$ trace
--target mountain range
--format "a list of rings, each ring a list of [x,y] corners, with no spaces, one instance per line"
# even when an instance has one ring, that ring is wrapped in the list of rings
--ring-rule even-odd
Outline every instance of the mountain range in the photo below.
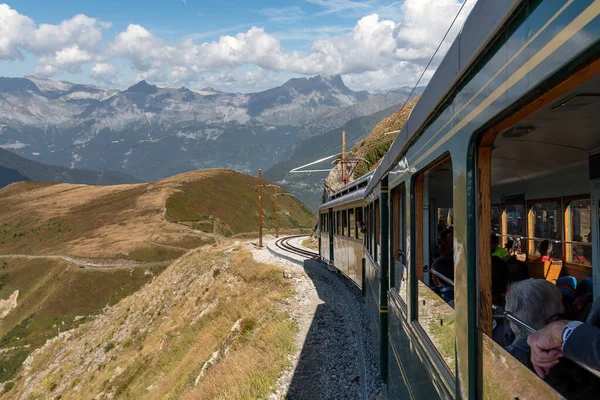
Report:
[[[160,87],[141,81],[125,90],[106,89],[95,86],[48,80],[32,76],[21,78],[0,78],[0,147],[36,161],[71,168],[114,171],[127,174],[144,181],[151,181],[191,170],[220,167],[253,174],[260,168],[266,170],[279,163],[287,161],[300,149],[310,155],[311,149],[305,144],[315,142],[315,138],[339,130],[345,125],[372,115],[383,118],[394,112],[407,97],[409,87],[374,95],[365,91],[353,91],[346,87],[341,77],[337,75],[292,79],[280,86],[257,93],[227,93],[208,88],[200,90]],[[378,120],[361,127],[362,132],[353,132],[354,136],[365,136]],[[324,150],[321,143],[315,151]]]

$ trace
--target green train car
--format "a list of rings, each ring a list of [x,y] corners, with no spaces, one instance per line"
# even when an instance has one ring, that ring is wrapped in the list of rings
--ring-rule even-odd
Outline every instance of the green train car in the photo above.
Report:
[[[511,254],[510,281],[533,277],[556,284],[568,278],[574,296],[600,296],[600,0],[545,0],[541,1],[479,0],[387,154],[375,171],[341,189],[320,206],[320,255],[362,287],[382,374],[391,399],[474,398],[504,399],[599,398],[598,378],[573,363],[565,374],[543,381],[523,361],[515,357],[497,330],[503,323],[494,306],[506,296],[505,287],[499,293],[491,254],[498,246]],[[548,311],[542,306],[532,312],[542,315]],[[552,251],[543,253],[550,242]]]

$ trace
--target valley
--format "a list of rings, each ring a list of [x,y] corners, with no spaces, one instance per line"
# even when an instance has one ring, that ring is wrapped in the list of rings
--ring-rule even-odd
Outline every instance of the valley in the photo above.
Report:
[[[258,224],[258,200],[255,190],[257,179],[229,170],[219,169],[190,172],[152,183],[106,186],[32,182],[16,182],[0,190],[0,363],[0,385],[11,399],[31,367],[25,360],[39,349],[45,348],[55,341],[69,338],[74,329],[91,329],[91,335],[106,335],[109,330],[123,325],[106,316],[114,307],[122,307],[123,302],[132,301],[126,308],[138,310],[128,332],[120,331],[121,342],[101,336],[89,340],[82,356],[95,349],[101,354],[107,354],[116,346],[138,348],[144,340],[138,333],[152,326],[147,317],[167,311],[170,299],[178,303],[183,313],[192,319],[203,304],[212,308],[224,301],[225,316],[208,324],[212,327],[204,337],[192,328],[187,334],[204,344],[218,332],[226,332],[239,319],[235,311],[239,306],[227,305],[228,293],[236,293],[242,284],[244,294],[240,304],[250,304],[250,299],[278,298],[289,295],[285,285],[269,288],[260,286],[282,276],[274,266],[263,266],[250,273],[244,269],[251,263],[235,236],[246,236],[255,231]],[[279,226],[282,231],[313,227],[315,218],[311,211],[290,195],[279,198]],[[293,336],[293,327],[270,309],[270,301],[248,309],[248,320],[242,319],[241,331],[245,332],[268,317],[270,326],[281,328]],[[274,205],[272,192],[269,187],[263,193],[265,230],[274,229]],[[161,298],[162,302],[151,310],[136,302],[143,290],[154,290],[153,294],[142,295],[145,300]],[[59,388],[56,376],[35,389],[47,393]],[[105,390],[106,382],[100,381],[92,384],[93,390]],[[128,383],[121,383],[113,389],[128,392]],[[96,325],[100,319],[109,324],[98,331]],[[69,390],[78,385],[61,377],[60,382],[69,382]],[[167,324],[162,334],[171,331],[174,325]],[[225,272],[230,264],[239,265],[229,272]],[[243,284],[246,280],[254,283],[246,288]],[[183,304],[181,296],[194,304]],[[210,297],[204,304],[202,294]],[[220,305],[214,313],[224,311]],[[219,280],[219,285],[206,283]],[[204,322],[197,329],[205,329]],[[185,285],[196,285],[193,290]],[[154,338],[150,347],[157,345]],[[279,352],[270,357],[280,357]]]

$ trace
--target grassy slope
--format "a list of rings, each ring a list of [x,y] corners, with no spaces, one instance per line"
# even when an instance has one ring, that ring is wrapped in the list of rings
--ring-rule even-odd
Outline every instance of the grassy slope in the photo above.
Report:
[[[204,226],[213,227],[220,233],[227,235],[256,231],[258,224],[258,196],[256,191],[257,179],[229,170],[222,170],[220,174],[207,177],[201,181],[189,182],[180,187],[180,191],[171,195],[167,201],[167,210],[166,217],[169,221],[186,222],[191,222],[199,228]],[[279,229],[286,229],[304,227],[312,227],[316,221],[313,213],[294,197],[285,195],[278,197],[279,219]],[[273,188],[264,188],[263,193],[263,229],[275,229],[275,218]]]
[[[214,236],[191,231],[187,226],[166,222],[162,216],[166,204],[166,215],[188,220],[207,217],[209,223],[195,229],[207,228],[209,232],[237,233],[257,229],[257,196],[254,190],[257,179],[227,170],[208,170],[188,173],[154,183],[105,187],[31,182],[19,182],[0,190],[0,253],[9,254],[24,253],[41,255],[48,254],[64,254],[87,258],[113,258],[152,261],[174,260],[189,250],[214,241]],[[58,259],[12,259],[0,259],[0,299],[7,299],[15,290],[19,290],[17,305],[0,324],[0,349],[16,348],[6,352],[0,352],[0,382],[10,378],[27,355],[60,332],[73,328],[86,319],[75,321],[75,317],[98,314],[103,307],[134,292],[152,277],[147,268],[94,270],[80,268]],[[280,224],[282,229],[300,226],[311,226],[315,217],[300,203],[288,196],[280,196],[281,211]],[[272,189],[265,189],[265,227],[274,226]]]
[[[61,260],[36,260],[13,259],[0,261],[0,299],[6,299],[17,290],[19,291],[17,307],[9,313],[0,325],[0,348],[10,350],[0,353],[0,382],[4,382],[12,377],[25,358],[34,350],[59,333],[73,328],[85,321],[85,317],[99,313],[106,305],[110,305],[135,291],[163,269],[157,266],[151,269],[141,268],[131,270],[121,269],[92,270],[79,268]]]
[[[124,299],[97,318],[80,326],[67,337],[60,338],[41,349],[6,396],[50,398],[60,394],[63,399],[94,398],[99,392],[125,399],[150,398],[263,398],[268,395],[294,348],[295,325],[289,316],[277,311],[277,305],[291,295],[291,288],[278,267],[255,262],[250,254],[235,245],[214,248],[206,247],[191,252],[166,269],[158,278],[133,295]],[[225,346],[229,347],[228,353],[205,372],[204,376],[196,381],[202,367],[212,354]],[[240,321],[240,333],[232,334],[231,328]]]
[[[213,242],[212,233],[233,234],[256,231],[258,226],[258,202],[255,190],[257,179],[225,169],[191,172],[149,184],[98,186],[20,182],[0,190],[0,254],[62,254],[91,258],[127,258],[144,261],[173,259],[198,246]],[[312,227],[315,217],[302,203],[289,196],[279,196],[280,228]],[[266,188],[263,197],[265,229],[274,228],[273,188]],[[169,223],[168,221],[188,222],[192,228],[202,230],[209,234],[192,231],[187,225]],[[166,206],[166,220],[162,217]]]
[[[352,147],[351,152],[353,156],[364,159],[357,166],[354,172],[354,178],[356,179],[374,169],[390,147],[397,135],[398,134],[383,135],[387,132],[396,131],[401,129],[408,118],[412,110],[421,96],[416,96],[403,108],[378,123],[369,135]]]

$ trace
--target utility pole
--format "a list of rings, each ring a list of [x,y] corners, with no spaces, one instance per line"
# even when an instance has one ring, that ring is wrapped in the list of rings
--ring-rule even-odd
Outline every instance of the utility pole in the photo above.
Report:
[[[273,188],[274,192],[274,196],[275,216],[275,237],[278,238],[278,208],[277,197],[278,195],[277,190],[277,186],[275,186]]]
[[[346,163],[346,133],[344,130],[342,133],[342,147],[341,160],[342,180],[344,185],[348,184],[348,180],[346,177],[346,173],[345,169]]]
[[[258,192],[259,214],[259,244],[258,249],[263,248],[262,241],[263,216],[262,205],[262,172],[260,168],[258,171]]]

